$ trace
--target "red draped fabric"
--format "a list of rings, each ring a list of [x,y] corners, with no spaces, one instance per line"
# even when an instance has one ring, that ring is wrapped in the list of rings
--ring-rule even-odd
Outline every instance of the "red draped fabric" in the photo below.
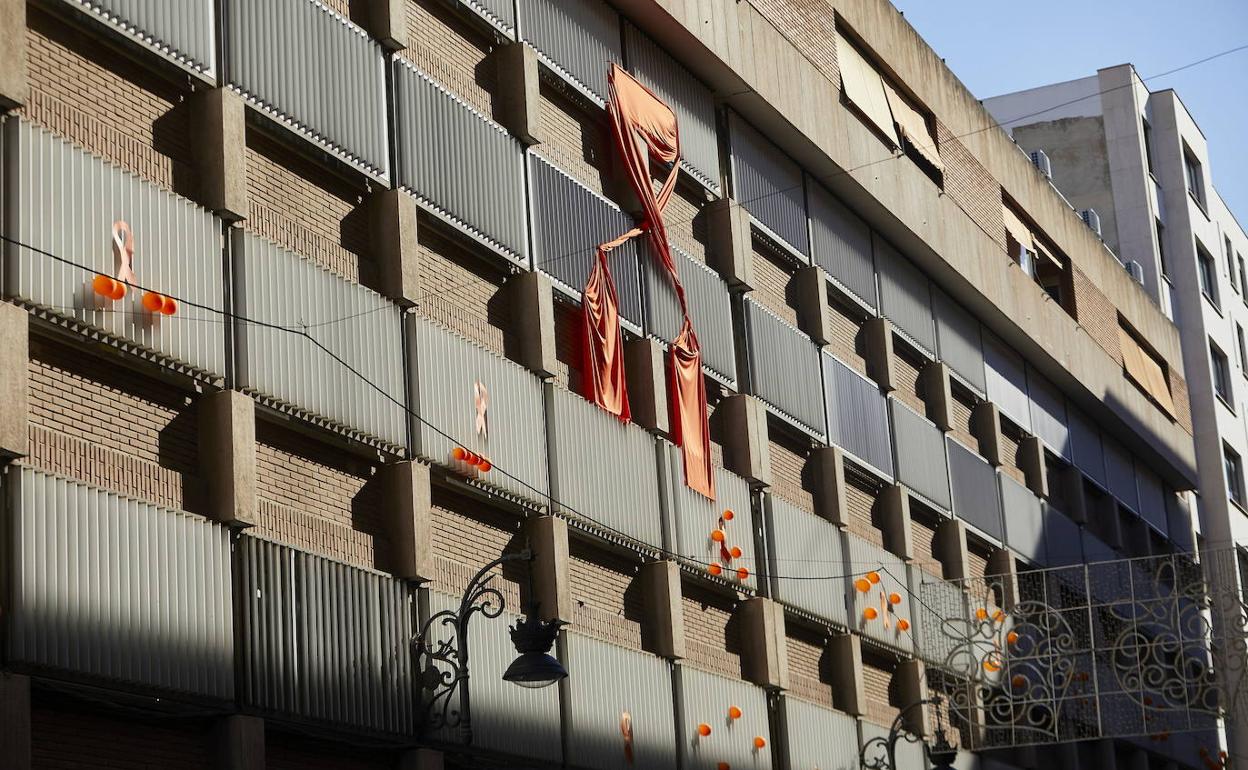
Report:
[[[672,437],[683,449],[686,485],[710,498],[715,498],[704,378],[702,374],[700,347],[689,316],[686,297],[672,256],[662,212],[675,188],[679,166],[679,136],[676,116],[666,104],[617,65],[612,65],[609,75],[610,92],[609,111],[614,142],[624,161],[631,186],[643,206],[644,220],[640,226],[599,247],[597,263],[587,282],[584,312],[586,324],[586,396],[613,413],[625,418],[628,413],[618,322],[618,306],[606,259],[611,249],[644,232],[648,235],[652,252],[663,264],[680,304],[684,321],[671,347],[670,395],[673,415]],[[671,165],[671,171],[656,194],[651,181],[650,158]]]

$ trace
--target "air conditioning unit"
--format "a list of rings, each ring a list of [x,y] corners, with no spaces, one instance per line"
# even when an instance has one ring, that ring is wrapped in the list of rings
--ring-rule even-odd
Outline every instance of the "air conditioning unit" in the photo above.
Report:
[[[1094,231],[1097,236],[1101,237],[1102,233],[1100,219],[1098,213],[1093,209],[1089,208],[1079,212],[1080,216],[1090,229]]]
[[[1132,260],[1128,260],[1124,263],[1124,267],[1127,273],[1138,283],[1143,285],[1144,281],[1144,277],[1142,265],[1138,261]]]
[[[1039,150],[1029,153],[1032,162],[1041,172],[1047,179],[1052,179],[1052,172],[1050,158],[1042,151]]]

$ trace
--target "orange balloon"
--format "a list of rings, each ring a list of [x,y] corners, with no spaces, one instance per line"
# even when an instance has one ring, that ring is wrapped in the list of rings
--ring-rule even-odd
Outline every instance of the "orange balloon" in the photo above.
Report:
[[[700,736],[705,737],[709,736],[711,733],[711,728],[709,724],[704,723],[700,723],[697,728],[697,730]]]
[[[467,464],[472,465],[477,465],[480,459],[478,455],[468,450],[464,459]]]
[[[742,711],[738,706],[732,705],[728,710],[728,714],[729,718],[734,720],[739,719],[742,715]]]
[[[113,290],[113,279],[104,275],[96,275],[92,281],[92,288],[94,292],[107,298],[112,296]]]
[[[987,619],[987,610],[984,608],[980,608],[976,610],[976,617],[981,620]]]
[[[888,600],[891,605],[896,605],[901,603],[902,599],[899,593],[894,592],[889,595]]]
[[[1011,631],[1007,635],[1007,641],[1009,644],[1013,644],[1017,642],[1019,638],[1019,633]]]
[[[867,607],[863,614],[866,620],[875,620],[878,616],[878,611],[873,607]]]
[[[726,533],[721,529],[716,529],[711,532],[710,537],[714,542],[723,543],[726,537]]]
[[[121,300],[125,295],[127,290],[124,282],[112,280],[112,291],[109,296],[111,300]]]
[[[864,594],[870,590],[870,582],[865,578],[858,578],[854,583],[855,589]]]
[[[898,620],[898,627],[902,632],[909,630],[910,624],[907,619],[902,618]]]
[[[708,565],[708,571],[711,575],[718,576],[722,573],[722,567],[717,563],[712,563]]]
[[[493,467],[491,462],[487,460],[482,459],[481,463],[478,466],[478,470],[483,473],[489,472]]]
[[[762,736],[758,736],[754,738],[753,743],[756,749],[763,749],[766,745],[766,741]]]
[[[734,512],[730,509],[726,509],[723,513],[722,518],[726,521],[731,521],[735,516]]]
[[[871,584],[878,584],[881,580],[879,573],[875,571],[870,571],[872,572],[867,573],[866,577]]]
[[[993,615],[994,621],[1000,622],[1004,620],[1005,616],[1004,612],[998,609]]]
[[[741,567],[737,569],[736,573],[737,579],[743,581],[749,578],[750,574],[749,570],[745,567]]]
[[[173,298],[168,296],[164,296],[161,312],[166,315],[174,315],[178,309],[178,302]]]
[[[461,461],[465,459],[467,455],[467,451],[462,447],[457,446],[452,449],[451,455],[454,460]]]
[[[741,548],[737,546],[731,547],[730,553],[733,558],[740,558],[743,553]]]
[[[1020,674],[1015,674],[1012,678],[1011,682],[1013,687],[1016,689],[1021,689],[1025,686],[1027,682],[1026,677]]]
[[[717,770],[730,770],[730,764],[726,762],[719,762],[717,765]]]
[[[164,297],[156,292],[144,292],[142,299],[142,305],[145,310],[154,313],[158,313],[162,310],[164,303]]]
[[[983,663],[983,668],[990,672],[996,672],[1000,670],[1000,665],[990,660],[985,660]]]

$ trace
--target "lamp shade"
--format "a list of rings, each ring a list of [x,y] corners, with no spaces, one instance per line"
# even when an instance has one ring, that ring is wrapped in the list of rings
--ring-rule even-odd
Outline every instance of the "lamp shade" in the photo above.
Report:
[[[527,652],[517,657],[503,674],[503,679],[526,688],[537,689],[547,687],[567,677],[567,671],[557,659],[547,653],[539,652]]]

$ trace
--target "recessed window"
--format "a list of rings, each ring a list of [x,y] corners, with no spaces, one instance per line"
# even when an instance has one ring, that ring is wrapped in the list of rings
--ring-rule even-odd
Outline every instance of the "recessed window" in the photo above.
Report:
[[[1224,467],[1229,498],[1240,506],[1244,506],[1244,481],[1241,456],[1230,447],[1224,445]]]
[[[1213,385],[1218,396],[1229,404],[1231,400],[1231,385],[1228,360],[1224,353],[1210,340],[1209,347]]]
[[[1162,275],[1166,277],[1170,277],[1170,272],[1166,257],[1164,233],[1165,229],[1160,219],[1155,219],[1155,226],[1158,248],[1159,259]]]
[[[1202,166],[1190,149],[1184,146],[1184,165],[1187,190],[1204,209],[1205,203],[1203,173]]]
[[[1198,274],[1201,291],[1215,306],[1219,305],[1217,286],[1217,276],[1214,258],[1205,250],[1201,244],[1197,241],[1197,250]]]
[[[1147,168],[1150,174],[1154,172],[1151,136],[1151,127],[1147,119],[1142,118],[1142,131]]]
[[[1236,256],[1238,267],[1238,279],[1240,284],[1241,290],[1245,295],[1246,301],[1248,301],[1248,269],[1245,268],[1245,261],[1242,255],[1237,254]]]
[[[1248,347],[1246,345],[1244,328],[1237,321],[1236,326],[1238,354],[1239,358],[1238,362],[1242,372],[1248,365]]]
[[[1224,245],[1226,260],[1226,265],[1225,269],[1227,275],[1233,277],[1233,273],[1235,261],[1234,260],[1235,256],[1233,246],[1229,236],[1224,236]]]

